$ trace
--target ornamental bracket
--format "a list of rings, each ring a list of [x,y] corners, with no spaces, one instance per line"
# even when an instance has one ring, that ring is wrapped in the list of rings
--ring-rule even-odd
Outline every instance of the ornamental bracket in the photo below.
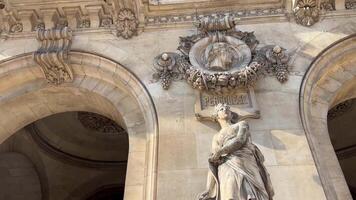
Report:
[[[40,47],[34,54],[34,59],[36,63],[40,65],[43,72],[48,82],[55,85],[59,85],[65,82],[73,82],[73,73],[72,69],[69,64],[68,56],[70,49],[72,41],[72,31],[67,27],[63,27],[61,28],[57,28],[45,30],[43,29],[37,29],[37,39],[40,43]]]

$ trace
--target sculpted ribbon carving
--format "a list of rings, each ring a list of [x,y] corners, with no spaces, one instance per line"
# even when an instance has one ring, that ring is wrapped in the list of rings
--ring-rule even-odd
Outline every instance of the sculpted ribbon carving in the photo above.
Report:
[[[218,93],[224,93],[237,90],[239,88],[246,88],[254,85],[261,74],[267,72],[275,75],[280,82],[285,82],[288,78],[288,65],[289,57],[285,49],[278,46],[266,46],[260,49],[256,49],[259,43],[253,32],[243,32],[235,29],[238,19],[230,16],[222,17],[209,17],[201,19],[195,23],[200,33],[185,37],[180,37],[180,41],[178,49],[180,53],[163,53],[156,57],[154,63],[156,71],[154,75],[154,80],[161,80],[164,89],[168,89],[172,81],[183,78],[194,88],[204,91]]]
[[[58,85],[64,82],[71,82],[73,79],[73,73],[71,68],[68,62],[68,54],[70,50],[72,38],[72,34],[71,30],[67,27],[46,30],[42,29],[37,29],[37,40],[41,43],[40,47],[34,54],[34,59],[36,63],[40,65],[45,76],[48,81],[53,84]]]
[[[213,137],[212,146],[212,153],[209,159],[209,170],[207,180],[207,189],[199,196],[199,200],[272,200],[274,193],[268,172],[267,171],[263,164],[264,158],[257,146],[252,143],[248,123],[245,121],[241,121],[237,122],[239,117],[236,113],[231,112],[229,107],[223,104],[219,104],[215,107],[216,111],[215,117],[222,129]]]

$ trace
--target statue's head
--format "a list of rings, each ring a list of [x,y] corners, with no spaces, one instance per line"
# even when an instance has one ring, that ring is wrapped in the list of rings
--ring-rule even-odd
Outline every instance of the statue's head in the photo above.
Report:
[[[219,103],[219,104],[215,106],[215,112],[213,118],[216,120],[222,119],[223,120],[230,121],[232,123],[237,123],[238,121],[239,115],[236,113],[231,111],[229,106],[227,104],[223,104]]]
[[[215,106],[215,115],[217,119],[223,119],[229,121],[232,119],[232,113],[229,106],[227,104],[223,104],[219,103],[219,104]]]

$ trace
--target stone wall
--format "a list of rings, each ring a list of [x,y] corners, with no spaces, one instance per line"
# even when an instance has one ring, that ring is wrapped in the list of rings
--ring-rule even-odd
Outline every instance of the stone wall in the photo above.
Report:
[[[255,88],[256,97],[261,113],[261,118],[249,120],[253,140],[261,149],[266,159],[265,163],[270,173],[275,190],[275,200],[303,200],[326,199],[316,166],[299,116],[299,91],[303,76],[313,60],[320,52],[334,42],[356,32],[356,18],[345,18],[326,19],[310,28],[303,27],[292,23],[271,23],[247,25],[242,25],[238,28],[245,31],[254,31],[261,44],[277,44],[287,49],[292,56],[289,81],[284,84],[280,83],[272,77],[266,77],[258,82]],[[165,200],[169,199],[182,200],[195,199],[198,194],[204,190],[207,171],[207,158],[209,154],[212,136],[218,129],[217,125],[198,122],[194,116],[195,92],[189,85],[182,81],[173,83],[168,91],[163,90],[159,83],[152,82],[153,66],[153,58],[162,52],[175,50],[178,44],[179,36],[185,36],[196,32],[196,29],[170,29],[145,32],[130,40],[122,40],[110,34],[76,34],[73,39],[72,49],[97,54],[117,62],[135,74],[147,89],[153,100],[158,118],[158,164],[157,169],[149,169],[154,171],[157,179],[157,195],[152,199]],[[0,60],[8,59],[37,49],[37,41],[33,38],[23,38],[3,41],[0,50]],[[139,195],[127,195],[125,199],[145,199]],[[132,191],[145,193],[142,188],[131,185]],[[156,162],[154,156],[144,162]],[[149,155],[135,154],[140,157]]]

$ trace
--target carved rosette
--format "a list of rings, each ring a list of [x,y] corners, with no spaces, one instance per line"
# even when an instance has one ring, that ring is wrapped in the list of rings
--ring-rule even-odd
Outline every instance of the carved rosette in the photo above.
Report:
[[[317,22],[319,21],[319,9],[316,0],[298,0],[294,9],[294,14],[296,22],[304,26],[311,26]]]
[[[39,29],[37,31],[37,40],[41,43],[39,48],[34,54],[34,59],[36,63],[40,65],[43,72],[46,78],[49,82],[53,84],[58,85],[64,82],[71,82],[73,79],[73,73],[71,68],[68,62],[68,54],[70,50],[72,39],[72,31],[67,27],[56,29],[47,29],[49,30]]]
[[[204,18],[194,24],[199,28],[200,32],[194,35],[184,37],[180,37],[180,41],[178,49],[180,53],[163,53],[156,57],[154,61],[156,72],[153,77],[156,81],[160,80],[164,89],[167,89],[173,80],[178,80],[183,78],[194,88],[203,91],[217,93],[224,93],[237,90],[240,88],[246,88],[254,85],[258,79],[260,75],[267,71],[275,75],[280,82],[285,82],[288,78],[288,65],[289,57],[285,50],[278,46],[267,46],[257,51],[258,41],[253,32],[244,32],[233,29],[238,19],[226,16],[222,18]]]
[[[124,8],[126,9],[121,9],[118,14],[116,27],[117,29],[117,36],[119,37],[121,36],[126,39],[132,38],[135,35],[137,35],[138,24],[138,20],[137,19],[134,12],[132,10],[128,9]]]

